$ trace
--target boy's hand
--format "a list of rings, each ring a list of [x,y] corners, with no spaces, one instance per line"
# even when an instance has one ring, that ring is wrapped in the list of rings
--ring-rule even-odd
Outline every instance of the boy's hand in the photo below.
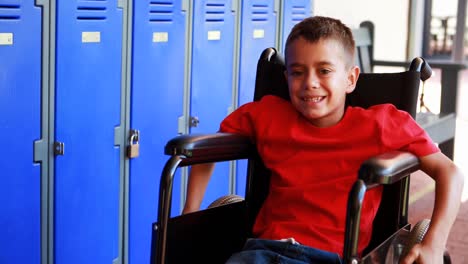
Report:
[[[400,262],[400,264],[411,264],[415,263],[420,264],[443,264],[443,256],[445,249],[440,247],[432,247],[423,243],[419,244],[416,244]]]
[[[399,262],[403,264],[421,263],[426,264],[442,264],[444,253],[450,230],[455,220],[460,205],[462,189],[463,189],[464,176],[455,164],[441,152],[437,152],[420,158],[421,170],[434,179],[436,184],[434,209],[432,215],[430,225],[423,239],[422,243],[415,245],[406,256]]]

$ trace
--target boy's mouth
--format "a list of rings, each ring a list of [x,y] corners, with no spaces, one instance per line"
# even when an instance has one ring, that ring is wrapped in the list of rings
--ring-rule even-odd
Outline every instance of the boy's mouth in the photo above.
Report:
[[[303,97],[303,101],[308,102],[312,102],[316,103],[321,101],[326,97],[324,96],[317,96],[315,97]]]

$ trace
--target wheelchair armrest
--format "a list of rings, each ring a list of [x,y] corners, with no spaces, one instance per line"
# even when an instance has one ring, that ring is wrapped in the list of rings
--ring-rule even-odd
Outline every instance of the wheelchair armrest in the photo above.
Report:
[[[358,252],[358,239],[360,227],[360,218],[362,206],[365,194],[367,190],[380,184],[392,184],[404,179],[411,173],[419,169],[419,159],[411,153],[398,151],[393,151],[378,155],[367,160],[361,165],[358,174],[358,178],[354,184],[349,194],[347,208],[347,213],[345,239],[343,255],[345,263],[353,263],[352,261],[356,259]]]
[[[419,169],[419,159],[411,153],[396,151],[385,153],[369,159],[362,164],[359,170],[359,179],[363,180],[367,185],[382,184],[391,184],[399,181],[405,177],[410,173]]]
[[[170,140],[165,147],[165,155],[176,155],[184,157],[180,165],[189,165],[197,163],[212,162],[241,159],[248,158],[255,148],[248,136],[242,136],[237,134],[225,133],[214,133],[212,134],[194,134],[178,136]]]
[[[175,173],[178,167],[190,165],[198,163],[214,162],[247,158],[251,156],[254,152],[255,148],[248,137],[234,134],[224,133],[214,133],[212,134],[201,134],[181,135],[170,140],[165,147],[164,153],[171,156],[165,165],[161,176],[159,190],[158,218],[159,222],[156,242],[157,246],[155,261],[157,263],[165,263],[166,255],[166,243],[169,217],[170,213],[172,197],[172,186]]]

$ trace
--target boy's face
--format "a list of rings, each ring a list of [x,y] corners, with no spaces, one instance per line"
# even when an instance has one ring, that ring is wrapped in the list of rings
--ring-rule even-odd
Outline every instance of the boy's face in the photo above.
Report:
[[[335,125],[340,121],[344,114],[344,109],[346,94],[351,93],[354,89],[359,73],[359,68],[355,66],[347,66],[348,57],[345,53],[345,50],[339,42],[333,39],[322,39],[315,43],[311,43],[300,37],[289,44],[286,56],[287,65],[285,74],[288,82],[290,96],[292,104],[309,122],[318,127],[327,127]]]

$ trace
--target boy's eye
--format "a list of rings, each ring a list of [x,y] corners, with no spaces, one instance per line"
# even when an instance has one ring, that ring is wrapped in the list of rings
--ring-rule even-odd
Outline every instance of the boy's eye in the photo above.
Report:
[[[331,71],[332,70],[326,69],[321,69],[319,70],[320,74],[329,74]]]
[[[297,76],[295,77],[302,75],[302,71],[295,70],[291,70],[293,71],[290,71],[290,76]]]

